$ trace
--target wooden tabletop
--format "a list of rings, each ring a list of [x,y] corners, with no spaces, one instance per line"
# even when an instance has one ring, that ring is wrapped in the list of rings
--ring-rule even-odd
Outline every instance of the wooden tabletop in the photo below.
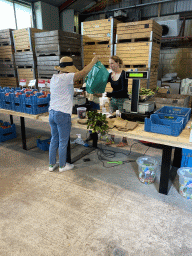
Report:
[[[119,131],[115,128],[109,130],[109,134],[119,136],[124,136],[128,138],[145,141],[165,145],[182,148],[192,149],[192,143],[189,142],[190,130],[188,127],[190,126],[191,121],[189,121],[185,128],[180,135],[176,137],[174,136],[170,136],[156,133],[146,132],[144,130],[144,124],[138,124],[138,125],[134,130],[126,132]],[[87,126],[85,125],[80,124],[77,122],[78,118],[77,117],[72,120],[72,127],[83,129],[87,129]]]
[[[126,132],[123,132],[119,131],[115,128],[109,130],[109,134],[110,134],[118,136],[125,136],[125,137],[133,139],[146,141],[170,146],[183,148],[192,149],[192,143],[189,142],[190,131],[189,127],[192,121],[191,119],[186,126],[186,127],[179,136],[175,137],[176,136],[170,136],[161,134],[146,132],[144,130],[144,124],[138,124],[138,125],[134,130]],[[32,115],[20,112],[13,111],[4,109],[0,109],[0,113],[24,117],[37,120],[38,121],[49,122],[49,112],[37,115]],[[83,125],[78,123],[77,120],[78,120],[77,115],[72,115],[72,127],[77,128],[83,129],[87,129],[87,125]]]
[[[13,111],[14,110],[1,109],[0,107],[0,113],[2,113],[15,116],[24,117],[31,119],[33,119],[37,120],[39,115],[34,115],[21,112]]]

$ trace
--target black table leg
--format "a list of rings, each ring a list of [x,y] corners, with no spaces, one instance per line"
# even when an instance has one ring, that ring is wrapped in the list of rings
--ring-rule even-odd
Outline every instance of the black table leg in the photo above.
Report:
[[[27,150],[26,141],[25,128],[25,124],[24,117],[20,117],[21,128],[21,132],[22,138],[23,149]]]
[[[173,166],[179,168],[180,168],[181,164],[182,156],[182,148],[175,148],[174,157],[173,162]]]
[[[67,162],[70,163],[71,163],[71,154],[70,141],[70,136],[69,139],[67,149]]]
[[[13,123],[13,117],[14,116],[10,115],[10,120],[11,126]]]
[[[164,145],[163,147],[162,162],[161,169],[161,173],[159,189],[159,193],[165,194],[166,195],[168,194],[170,177],[170,170],[171,162],[172,146],[168,146]]]

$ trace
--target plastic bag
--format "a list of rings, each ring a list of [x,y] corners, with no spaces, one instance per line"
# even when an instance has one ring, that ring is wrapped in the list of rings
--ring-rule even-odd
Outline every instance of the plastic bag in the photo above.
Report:
[[[105,91],[106,85],[108,81],[109,73],[103,64],[99,61],[93,66],[93,67],[91,71],[88,74],[85,80],[86,84],[86,89],[87,93],[93,94],[96,93],[104,93]]]

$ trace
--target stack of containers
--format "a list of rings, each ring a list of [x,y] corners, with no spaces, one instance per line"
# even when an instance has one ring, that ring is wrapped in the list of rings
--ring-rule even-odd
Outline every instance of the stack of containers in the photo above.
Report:
[[[29,114],[31,114],[35,115],[43,113],[48,112],[49,105],[50,99],[50,93],[42,92],[36,92],[34,95],[34,92],[26,92],[26,93],[21,95],[22,101],[23,112]]]
[[[15,89],[13,88],[7,87],[3,87],[5,88],[0,88],[0,107],[4,109],[12,110],[12,93],[13,93]]]
[[[175,136],[179,136],[179,135],[186,126],[188,122],[190,119],[191,112],[191,108],[189,108],[173,107],[165,106],[160,109],[150,116],[150,118],[145,118],[145,123],[144,130],[148,132],[150,132],[168,135]]]
[[[81,46],[81,35],[74,33],[59,30],[50,31],[41,33],[35,33],[34,38],[35,36],[35,48],[37,59],[37,63],[38,79],[50,79],[53,74],[59,73],[53,68],[59,65],[60,58],[64,56],[68,56],[72,58],[75,66],[80,70],[82,69]]]
[[[114,49],[114,53],[122,59],[126,70],[141,71],[149,71],[149,76],[148,80],[140,80],[140,86],[144,88],[153,89],[157,87],[157,82],[159,59],[161,38],[162,36],[162,28],[156,21],[152,20],[146,20],[144,21],[133,22],[123,23],[118,23],[117,28],[116,43]],[[129,80],[128,91],[132,91],[132,82],[133,81]]]
[[[18,78],[19,80],[24,79],[26,79],[26,85],[28,85],[29,81],[32,80],[37,79],[37,72],[36,68],[37,64],[36,65],[35,47],[35,43],[34,34],[37,32],[43,32],[43,30],[32,28],[23,28],[25,29],[14,30],[13,33],[15,52],[15,58],[17,70]]]
[[[17,87],[18,83],[16,69],[14,55],[14,48],[12,34],[13,29],[6,29],[4,30],[0,30],[0,86],[2,86]]]
[[[43,91],[38,93],[37,89],[24,89],[16,88],[3,87],[5,88],[0,88],[0,108],[22,112],[35,115],[43,113],[48,112],[48,110],[50,99],[50,93],[48,92]]]
[[[82,22],[81,25],[81,32],[83,37],[82,40],[83,62],[83,66],[85,66],[93,59],[94,55],[93,56],[94,53],[103,57],[99,59],[102,63],[108,70],[109,72],[109,59],[114,53],[114,45],[116,33],[117,26],[119,22],[119,21],[113,18],[108,18],[110,19],[102,19],[102,20]],[[112,89],[109,83],[108,83],[106,87],[106,92],[110,92],[113,90]]]

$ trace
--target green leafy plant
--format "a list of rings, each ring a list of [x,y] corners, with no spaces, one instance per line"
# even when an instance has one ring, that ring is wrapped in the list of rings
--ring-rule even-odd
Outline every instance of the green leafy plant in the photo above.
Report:
[[[87,125],[87,129],[90,129],[94,132],[92,133],[98,132],[96,133],[101,133],[101,135],[102,135],[106,134],[109,128],[108,125],[108,121],[106,119],[106,115],[104,115],[101,113],[97,113],[97,111],[88,111],[87,115],[88,119]]]

